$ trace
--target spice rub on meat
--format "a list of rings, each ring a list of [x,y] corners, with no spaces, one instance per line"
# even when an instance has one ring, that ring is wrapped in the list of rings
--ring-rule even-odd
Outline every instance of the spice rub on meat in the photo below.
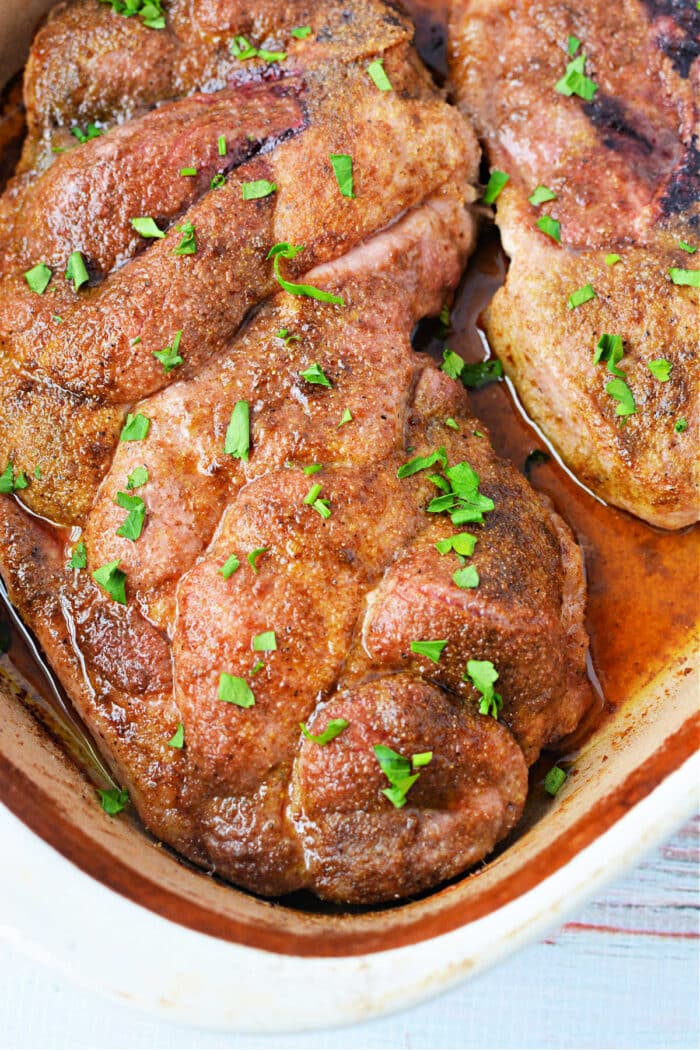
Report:
[[[166,30],[152,30],[91,0],[58,7],[34,44],[25,84],[31,123],[22,168],[0,202],[0,469],[0,565],[10,594],[147,827],[190,859],[241,886],[269,896],[306,888],[329,900],[369,904],[420,892],[467,869],[514,827],[525,803],[528,766],[546,745],[573,731],[589,701],[582,559],[568,527],[511,466],[496,457],[460,386],[410,345],[418,320],[437,313],[456,288],[476,231],[470,210],[480,154],[470,129],[434,88],[412,53],[408,22],[384,3],[258,4],[255,16],[224,0],[169,5]],[[57,75],[54,50],[82,33],[84,62]],[[52,156],[78,120],[84,141]],[[104,134],[88,137],[92,123],[104,122]]]
[[[534,0],[453,0],[450,30],[451,72],[460,108],[474,123],[492,168],[510,176],[496,203],[496,220],[510,264],[505,286],[497,293],[484,316],[486,334],[528,410],[581,481],[604,499],[662,527],[676,530],[697,520],[700,509],[698,339],[698,268],[700,179],[697,106],[700,65],[697,58],[700,15],[693,4],[648,2],[551,4]]]

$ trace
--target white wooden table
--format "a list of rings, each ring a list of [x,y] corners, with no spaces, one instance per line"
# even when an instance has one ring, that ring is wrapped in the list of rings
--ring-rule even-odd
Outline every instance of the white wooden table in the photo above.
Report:
[[[654,1048],[694,1050],[700,1039],[700,945],[698,883],[700,867],[700,818],[694,820],[625,879],[614,885],[558,931],[475,980],[438,999],[397,1016],[343,1030],[277,1038],[225,1035],[169,1026],[60,982],[51,972],[9,950],[0,957],[0,1050],[73,1050],[131,1048],[182,1050],[238,1050],[344,1048],[351,1050],[507,1048]],[[97,966],[109,967],[110,959],[95,960]],[[313,1011],[313,989],[309,989],[309,1009]],[[270,1008],[274,1010],[274,989],[270,990]]]

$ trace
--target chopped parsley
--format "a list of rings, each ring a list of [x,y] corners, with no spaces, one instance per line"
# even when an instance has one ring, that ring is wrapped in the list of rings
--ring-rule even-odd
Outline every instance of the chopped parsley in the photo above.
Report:
[[[551,189],[539,183],[538,185],[528,199],[533,206],[537,206],[543,203],[557,199],[556,198],[556,194]]]
[[[495,202],[510,178],[508,174],[498,170],[491,170],[488,182],[482,198],[483,201],[490,204]]]
[[[130,495],[124,492],[118,492],[115,501],[121,508],[128,511],[127,517],[117,531],[117,535],[136,541],[140,536],[144,525],[146,510],[145,502],[140,497]]]
[[[132,490],[140,487],[147,483],[149,479],[149,474],[147,468],[144,466],[138,466],[127,478],[127,490]]]
[[[256,57],[257,53],[257,49],[252,46],[245,36],[239,35],[235,35],[230,44],[230,50],[233,56],[241,61]]]
[[[184,726],[182,722],[179,722],[175,732],[167,743],[167,746],[176,749],[183,749],[185,740]]]
[[[303,473],[308,476],[315,474],[319,472],[323,469],[323,464],[311,464],[303,467]]]
[[[536,225],[539,230],[551,238],[557,243],[561,243],[561,226],[559,221],[544,213],[537,221]]]
[[[397,478],[402,479],[410,476],[418,472],[428,469],[438,463],[442,467],[446,467],[448,462],[446,451],[444,446],[442,446],[427,456],[417,456],[403,464],[397,471]]]
[[[497,719],[503,704],[502,696],[494,690],[493,686],[500,676],[491,661],[470,660],[467,664],[467,669],[463,681],[470,681],[481,695],[479,706],[479,714],[488,715]]]
[[[453,417],[449,417],[445,419],[445,425],[451,429],[457,431],[459,430],[459,426],[456,421]]]
[[[10,461],[0,476],[0,493],[5,494],[11,494],[17,491],[28,488],[28,482],[23,471],[15,475],[12,462]]]
[[[693,254],[697,251],[697,247],[691,245],[683,240],[680,240],[678,245],[680,249],[689,254]]]
[[[275,333],[275,337],[280,339],[287,345],[292,342],[296,342],[300,341],[300,336],[296,334],[290,334],[289,329],[287,328],[281,328]]]
[[[700,287],[700,270],[690,270],[676,267],[669,269],[669,274],[673,283],[679,286],[683,286]]]
[[[594,354],[593,363],[596,364],[602,361],[607,363],[607,369],[614,375],[621,377],[625,377],[625,373],[616,367],[622,359],[624,355],[623,339],[618,335],[612,335],[607,333],[603,333],[597,343]]]
[[[290,29],[291,36],[297,39],[305,39],[311,34],[312,30],[310,26],[301,26]]]
[[[100,2],[110,4],[115,13],[128,17],[138,15],[146,27],[154,29],[164,29],[166,22],[166,16],[162,5],[164,0],[100,0]]]
[[[353,417],[350,410],[346,407],[338,424],[338,428],[342,427],[348,423],[353,421]]]
[[[587,101],[591,101],[598,90],[598,85],[585,75],[585,66],[586,58],[585,53],[581,52],[568,63],[564,75],[555,86],[556,91],[566,96],[576,95]]]
[[[251,676],[255,676],[260,670],[264,669],[265,665],[264,661],[260,658],[253,666],[250,672]]]
[[[255,698],[251,689],[246,680],[240,677],[229,674],[225,672],[221,672],[219,680],[218,691],[218,699],[227,703],[230,703],[243,708],[249,708],[255,705]]]
[[[317,498],[319,497],[322,490],[322,485],[317,483],[313,485],[303,500],[306,505],[313,505]]]
[[[445,555],[451,551],[462,557],[468,557],[472,556],[477,542],[477,538],[471,534],[462,532],[435,542],[435,547],[441,555]]]
[[[453,574],[453,581],[460,589],[472,589],[477,587],[480,581],[479,574],[474,566],[469,565],[459,569]]]
[[[150,419],[140,413],[132,414],[128,413],[119,440],[121,442],[144,440],[148,435],[150,428]]]
[[[70,569],[78,570],[86,568],[87,564],[87,554],[85,542],[80,541],[73,549],[68,565]]]
[[[127,604],[125,591],[126,575],[123,571],[119,569],[120,560],[118,559],[100,567],[91,574],[93,578],[106,592],[115,601],[123,605]]]
[[[454,379],[460,379],[464,386],[470,389],[479,389],[484,386],[499,379],[503,376],[503,369],[500,360],[494,357],[484,361],[471,363],[466,362],[457,354],[446,347],[443,352],[443,361],[440,369]]]
[[[366,71],[375,86],[381,91],[389,91],[393,90],[392,85],[386,73],[382,59],[376,59],[367,66]]]
[[[241,187],[242,193],[242,199],[247,201],[265,198],[276,192],[278,186],[274,183],[264,179],[260,179],[243,183]]]
[[[442,490],[443,494],[431,500],[427,508],[428,513],[449,513],[453,525],[459,525],[471,522],[483,523],[485,513],[492,511],[495,505],[492,499],[479,492],[480,477],[467,462],[463,461],[444,470],[446,478],[434,475],[430,475],[430,480]]]
[[[570,296],[567,304],[569,309],[574,309],[597,297],[595,291],[590,283],[573,292]]]
[[[198,175],[198,169],[194,167],[184,167],[179,170],[180,176],[185,177],[192,177]]]
[[[176,227],[177,231],[183,235],[180,242],[174,250],[173,248],[173,254],[180,256],[195,254],[197,250],[195,235],[195,230],[193,224],[189,222],[186,222],[181,226]]]
[[[269,652],[277,650],[277,644],[275,630],[268,630],[255,636],[253,640],[253,650],[260,652]]]
[[[343,298],[310,285],[299,284],[288,281],[282,277],[279,267],[280,258],[291,260],[304,250],[304,245],[293,245],[288,242],[279,242],[270,249],[266,258],[273,258],[273,265],[275,277],[282,288],[290,294],[297,296],[306,296],[321,301],[343,306],[346,305]]]
[[[229,579],[238,569],[240,565],[240,561],[236,555],[233,553],[217,571],[225,579]]]
[[[261,48],[257,49],[257,57],[268,63],[282,62],[286,59],[287,55],[285,51],[271,51]]]
[[[160,239],[165,238],[166,234],[158,227],[155,221],[152,217],[138,217],[130,220],[132,228],[144,238],[151,238]]]
[[[670,375],[673,366],[672,362],[662,358],[650,361],[647,366],[652,375],[659,381],[664,383],[669,381]]]
[[[182,335],[182,330],[178,330],[174,337],[171,345],[166,347],[162,350],[153,352],[153,356],[161,363],[166,374],[170,372],[177,367],[183,364],[183,359],[179,352],[180,343]]]
[[[678,433],[682,433],[687,429],[688,425],[687,421],[684,417],[680,417],[674,424],[674,430]]]
[[[636,404],[632,392],[624,378],[616,377],[606,384],[605,389],[608,394],[618,403],[615,409],[615,415],[619,417],[624,417],[637,413]]]
[[[85,132],[78,126],[71,128],[71,134],[77,139],[80,144],[85,144],[85,143],[103,135],[105,132],[93,123],[89,123],[86,128]]]
[[[613,266],[621,260],[621,256],[615,253],[611,253],[605,256],[605,264],[608,266]]]
[[[544,779],[544,787],[546,792],[552,796],[556,795],[565,782],[567,778],[566,772],[556,765],[549,770]]]
[[[344,154],[331,154],[330,157],[331,164],[336,178],[341,195],[348,198],[354,198],[353,167],[352,157]]]
[[[447,640],[438,640],[436,641],[412,641],[410,644],[410,649],[414,654],[425,656],[434,663],[438,663],[442,653],[447,644]]]
[[[247,555],[247,559],[254,573],[258,574],[259,570],[257,566],[258,559],[270,549],[267,547],[262,547],[260,548],[256,548]]]
[[[572,35],[569,35],[567,41],[567,53],[571,58],[575,55],[581,45],[581,41],[576,37]]]
[[[317,735],[311,734],[303,722],[299,724],[302,732],[305,738],[320,746],[325,746],[343,732],[349,724],[347,720],[341,718],[330,720],[322,733]]]
[[[116,788],[106,789],[96,789],[100,799],[101,805],[105,813],[113,816],[121,812],[130,801],[128,791],[123,789]],[[100,1],[105,3],[105,0]]]
[[[24,278],[31,291],[35,292],[39,295],[43,295],[47,288],[52,274],[51,268],[46,266],[45,262],[37,262],[37,265],[26,271]]]
[[[227,152],[227,144],[225,135],[219,135],[217,142],[217,148],[219,156],[226,156]]]
[[[73,281],[74,287],[77,291],[90,280],[82,253],[78,250],[71,252],[68,260],[64,278],[68,281]]]
[[[320,385],[329,388],[333,385],[317,362],[305,370],[301,371],[300,375],[310,384]]]
[[[40,480],[42,476],[42,474],[41,469],[39,465],[37,465],[34,470],[34,475],[35,479]]]
[[[210,182],[210,189],[217,190],[225,186],[226,182],[226,175],[220,172],[213,176]]]
[[[401,808],[405,805],[407,793],[420,776],[420,772],[411,772],[417,767],[422,767],[428,764],[432,758],[432,752],[423,752],[413,756],[413,764],[408,759],[384,745],[378,744],[372,749],[383,773],[389,781],[391,786],[382,790],[382,794],[397,808]]]
[[[245,462],[249,460],[250,439],[249,402],[244,400],[236,403],[229,422],[225,437],[224,452]]]

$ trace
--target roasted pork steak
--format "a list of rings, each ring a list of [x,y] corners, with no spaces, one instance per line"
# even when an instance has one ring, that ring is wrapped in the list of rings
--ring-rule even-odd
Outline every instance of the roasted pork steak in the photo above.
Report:
[[[700,14],[691,0],[556,4],[535,0],[453,0],[450,30],[451,69],[460,108],[473,120],[492,167],[510,177],[496,201],[496,219],[510,263],[507,281],[485,312],[485,332],[529,411],[579,478],[602,498],[664,528],[675,529],[696,521],[700,510],[698,340],[698,248],[700,244],[700,185],[698,115]]]
[[[455,289],[475,237],[472,203],[480,153],[470,129],[432,86],[410,46],[410,25],[384,3],[258,4],[253,18],[243,4],[213,0],[170,4],[165,29],[152,28],[92,0],[59,6],[36,38],[25,81],[31,128],[21,167],[0,203],[0,468],[0,538],[3,577],[18,608],[149,829],[198,864],[260,894],[277,895],[304,888],[338,902],[373,903],[420,892],[467,869],[515,826],[527,795],[527,768],[543,747],[573,731],[589,701],[582,559],[568,527],[511,466],[497,458],[460,385],[410,346],[417,321],[438,312]]]

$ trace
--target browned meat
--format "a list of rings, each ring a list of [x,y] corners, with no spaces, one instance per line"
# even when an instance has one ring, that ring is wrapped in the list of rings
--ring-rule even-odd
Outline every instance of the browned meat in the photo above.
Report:
[[[697,41],[700,17],[693,5],[649,2],[551,4],[530,0],[456,0],[452,7],[451,66],[461,108],[473,119],[492,167],[511,176],[497,202],[496,219],[511,263],[504,288],[498,292],[483,318],[488,338],[514,382],[528,412],[538,422],[578,477],[598,495],[664,528],[678,528],[697,520],[700,509],[698,343],[698,294],[696,288],[674,283],[671,269],[697,273],[699,206],[697,115],[698,76]],[[594,353],[602,336],[620,336],[625,357],[614,374]],[[555,87],[575,60],[593,86],[577,84],[583,95],[559,93]],[[560,245],[536,225],[545,215],[560,225]],[[597,296],[571,309],[569,296],[590,284]],[[551,190],[550,199],[534,206],[528,199],[538,185]]]
[[[8,589],[148,828],[196,862],[255,892],[271,895],[307,888],[332,901],[370,903],[416,893],[456,875],[488,853],[519,819],[527,789],[527,766],[544,746],[572,731],[588,703],[582,557],[567,527],[513,468],[496,457],[482,426],[471,417],[464,389],[411,348],[410,335],[421,317],[437,314],[458,283],[476,229],[469,210],[479,151],[457,112],[446,107],[414,62],[403,22],[384,4],[324,4],[302,18],[300,5],[270,6],[266,18],[344,27],[349,49],[271,83],[252,72],[243,87],[223,86],[140,113],[143,102],[117,114],[121,125],[19,179],[5,197],[1,326],[0,464],[28,485],[0,498],[0,562]],[[91,287],[76,291],[54,276],[55,293],[30,293],[20,273],[38,243],[58,274],[74,242],[61,205],[72,185],[99,186],[70,219],[77,231],[89,217]],[[124,31],[103,8],[80,1],[59,11],[36,46],[27,97],[46,98],[38,86],[62,33],[86,16],[83,54]],[[136,154],[180,164],[187,141],[204,167],[212,162],[206,134],[218,138],[217,111],[230,128],[230,170],[225,188],[181,184],[167,172],[157,188]],[[86,92],[116,109],[120,97],[89,63],[52,90],[51,120],[71,112]],[[277,290],[267,251],[280,240],[305,245],[304,254],[283,264],[285,276],[342,299],[339,304]],[[373,87],[353,16],[370,42],[388,33],[390,92]],[[355,198],[341,198],[327,158],[332,152],[352,154]],[[127,220],[154,210],[168,236],[142,249]],[[170,344],[180,329],[183,363],[168,373],[154,369],[152,351]],[[452,484],[470,524],[428,505]],[[249,411],[249,451],[227,438],[240,405]],[[240,184],[258,178],[276,183],[276,194],[243,202]],[[121,82],[149,83],[132,52],[121,52]],[[139,440],[118,441],[126,411],[150,422]],[[184,221],[196,227],[196,254],[172,256]],[[197,9],[223,28],[237,5],[210,2]],[[250,121],[264,149],[249,157],[239,121]],[[172,28],[149,49],[177,47],[179,5],[174,2]],[[122,202],[108,199],[121,166],[131,171]],[[435,460],[426,469],[400,469],[417,456]],[[457,534],[463,554],[445,548]],[[98,573],[111,564],[113,585]]]

